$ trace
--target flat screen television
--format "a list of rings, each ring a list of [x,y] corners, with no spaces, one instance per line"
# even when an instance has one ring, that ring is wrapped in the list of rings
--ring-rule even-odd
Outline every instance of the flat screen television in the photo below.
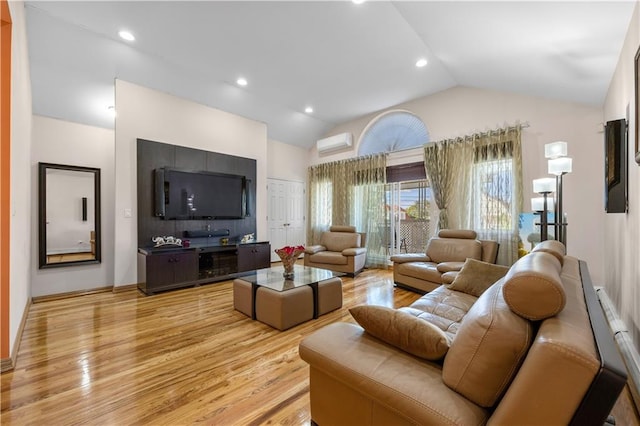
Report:
[[[196,172],[167,168],[155,169],[155,216],[170,220],[225,219],[242,219],[247,215],[247,209],[247,179],[243,176],[210,172]]]

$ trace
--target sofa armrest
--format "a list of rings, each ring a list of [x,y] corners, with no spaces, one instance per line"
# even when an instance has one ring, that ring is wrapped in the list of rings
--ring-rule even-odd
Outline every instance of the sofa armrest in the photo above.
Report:
[[[314,254],[322,251],[326,251],[327,250],[325,246],[319,245],[315,245],[311,246],[307,246],[305,249],[305,254]]]
[[[392,255],[390,258],[393,262],[397,263],[418,262],[430,262],[432,258],[423,253],[407,253],[403,254]]]
[[[341,252],[343,256],[355,256],[366,253],[366,248],[347,248],[349,249],[345,249]]]
[[[443,273],[442,274],[441,279],[443,284],[448,285],[453,283],[459,272],[460,271],[451,271]]]
[[[465,262],[442,262],[437,265],[437,270],[441,273],[443,273],[455,271],[460,271],[462,268]]]

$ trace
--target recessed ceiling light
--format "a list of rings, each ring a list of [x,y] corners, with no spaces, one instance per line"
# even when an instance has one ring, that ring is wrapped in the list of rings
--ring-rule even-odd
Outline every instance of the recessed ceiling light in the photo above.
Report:
[[[309,106],[308,105],[305,109],[305,113],[309,113],[307,114],[313,113],[313,108]]]
[[[121,38],[127,41],[133,41],[135,40],[135,36],[130,32],[126,30],[120,30],[118,34]]]
[[[424,58],[422,58],[418,60],[415,65],[420,68],[421,67],[423,67],[427,65],[427,60]]]
[[[358,5],[363,3],[367,0],[352,0],[353,3]]]
[[[236,83],[240,86],[247,86],[248,82],[245,78],[241,77],[237,79]]]

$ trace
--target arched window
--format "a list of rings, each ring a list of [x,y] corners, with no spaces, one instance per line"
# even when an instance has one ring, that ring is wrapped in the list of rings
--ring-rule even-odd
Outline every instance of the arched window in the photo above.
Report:
[[[358,148],[358,156],[373,154],[383,152],[392,152],[422,146],[429,141],[429,135],[426,127],[423,121],[414,114],[407,111],[399,110],[384,113],[373,119],[365,129],[362,134]]]

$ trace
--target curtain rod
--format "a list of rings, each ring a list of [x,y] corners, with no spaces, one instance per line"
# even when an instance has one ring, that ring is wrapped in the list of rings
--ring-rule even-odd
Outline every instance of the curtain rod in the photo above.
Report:
[[[525,123],[520,123],[513,125],[505,127],[474,134],[479,134],[481,135],[486,134],[492,131],[499,130],[509,130],[514,129],[519,126],[522,128],[527,128],[531,126],[528,121],[523,122]],[[400,153],[416,149],[422,149],[426,144],[439,142],[437,141],[430,141],[422,145],[413,147],[412,147],[391,151],[386,152],[387,155],[395,154],[396,153]],[[465,136],[461,136],[458,138],[463,138],[471,135],[466,135]],[[454,138],[449,139],[457,139],[458,137]]]
[[[513,130],[519,127],[522,128],[527,128],[531,126],[527,120],[523,123],[518,123],[514,125],[507,126],[500,128],[489,130],[482,132],[477,132],[461,136],[454,137],[450,138],[442,139],[440,141],[449,140],[464,139],[468,137],[475,136],[477,135],[482,136],[489,135],[494,132],[504,131],[508,131]],[[435,143],[439,141],[428,142],[429,143]]]

